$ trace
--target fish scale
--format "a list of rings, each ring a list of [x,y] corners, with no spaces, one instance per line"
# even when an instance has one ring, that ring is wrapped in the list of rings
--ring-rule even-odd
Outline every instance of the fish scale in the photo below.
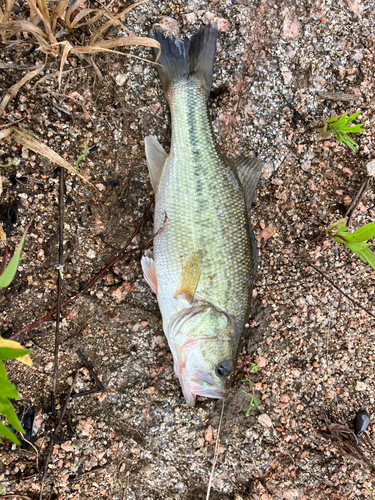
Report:
[[[173,86],[171,103],[172,125],[172,145],[170,155],[164,167],[156,201],[155,232],[162,227],[165,212],[168,218],[165,228],[154,240],[154,250],[158,281],[158,299],[162,314],[171,314],[176,306],[171,299],[177,289],[183,264],[192,253],[199,249],[203,251],[201,277],[196,292],[198,296],[230,314],[236,314],[240,319],[245,313],[249,299],[249,287],[248,278],[252,264],[249,248],[250,244],[245,202],[242,190],[231,169],[223,163],[215,145],[209,120],[204,92],[193,82],[180,81]]]

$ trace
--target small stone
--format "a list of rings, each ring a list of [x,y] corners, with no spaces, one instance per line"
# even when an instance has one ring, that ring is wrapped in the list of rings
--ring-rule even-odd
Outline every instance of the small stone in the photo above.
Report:
[[[291,71],[286,71],[282,73],[283,79],[285,85],[289,85],[293,78],[293,75]]]
[[[79,423],[77,427],[77,431],[80,432],[82,436],[89,436],[91,431],[92,425],[94,421],[90,416],[88,419],[84,420],[79,420]]]
[[[218,25],[218,31],[229,31],[231,27],[230,21],[226,19],[222,18],[217,18],[216,21]]]
[[[285,394],[280,397],[280,401],[283,403],[287,403],[291,400],[290,399],[289,395]]]
[[[258,367],[263,368],[267,365],[268,361],[266,358],[260,355],[258,355],[255,360]]]
[[[203,18],[203,22],[206,24],[210,23],[211,22],[215,19],[215,14],[212,12],[208,11],[204,14]]]
[[[190,23],[194,23],[196,20],[197,19],[195,13],[192,12],[190,13],[185,14],[185,18],[186,22]]]
[[[212,441],[213,436],[212,431],[212,429],[211,428],[207,428],[205,431],[205,440],[208,442]]]
[[[272,426],[272,422],[270,417],[266,414],[261,414],[260,416],[259,414],[258,420],[261,425],[267,428],[268,428]]]
[[[263,240],[265,241],[272,237],[277,231],[277,229],[274,225],[270,224],[257,235],[256,238],[257,241],[260,242]]]
[[[176,37],[178,36],[180,31],[178,23],[175,19],[174,19],[170,17],[166,16],[161,19],[160,23],[155,24],[154,26],[160,28],[169,35],[173,35]]]
[[[299,33],[299,26],[300,26],[299,22],[297,18],[292,19],[288,17],[286,17],[283,22],[282,35],[283,38],[294,38],[298,37]]]
[[[67,452],[73,452],[74,450],[74,449],[71,444],[71,441],[67,441],[67,442],[61,444],[61,448]]]
[[[114,290],[113,290],[111,294],[113,298],[120,301],[124,299],[134,288],[134,285],[131,285],[127,283],[124,283],[118,287]]]
[[[86,253],[88,254],[86,254],[88,258],[93,259],[96,257],[96,252],[92,249],[91,249]]]
[[[126,82],[126,76],[122,74],[117,74],[115,78],[116,84],[119,86],[123,86]]]
[[[374,160],[366,164],[367,176],[375,177],[375,160]]]
[[[367,390],[367,386],[364,382],[358,381],[355,388],[356,391],[363,391]]]

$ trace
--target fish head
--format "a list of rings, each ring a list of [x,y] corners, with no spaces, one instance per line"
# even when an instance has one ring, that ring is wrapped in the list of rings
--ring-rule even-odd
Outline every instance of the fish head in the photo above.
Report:
[[[221,399],[227,396],[231,380],[234,373],[239,337],[236,333],[235,324],[228,315],[212,306],[200,304],[184,310],[175,320],[170,332],[169,338],[173,345],[174,365],[175,371],[180,381],[185,398],[189,405],[194,406],[197,395]]]

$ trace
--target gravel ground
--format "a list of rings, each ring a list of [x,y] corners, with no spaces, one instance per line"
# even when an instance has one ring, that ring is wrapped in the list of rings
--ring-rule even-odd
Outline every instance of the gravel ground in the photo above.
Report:
[[[260,264],[249,325],[232,391],[224,407],[211,499],[363,499],[375,494],[374,464],[371,449],[375,428],[370,422],[369,436],[356,442],[348,433],[356,413],[365,407],[371,417],[375,414],[374,342],[375,272],[347,250],[325,236],[325,227],[342,217],[366,178],[366,165],[375,158],[374,141],[374,13],[372,0],[251,2],[179,0],[158,5],[155,1],[139,6],[129,13],[125,24],[137,35],[147,36],[156,21],[181,36],[193,33],[203,24],[217,19],[220,29],[210,106],[214,130],[221,150],[228,155],[256,155],[266,163],[252,213],[260,254]],[[71,307],[61,326],[57,411],[61,409],[67,391],[77,370],[76,393],[95,387],[76,352],[80,348],[106,388],[106,393],[73,399],[54,445],[43,492],[44,499],[205,499],[213,460],[222,402],[200,398],[195,409],[185,405],[163,332],[156,300],[142,276],[139,251],[116,264],[97,284]],[[24,85],[2,115],[0,126],[21,120],[20,125],[74,164],[88,141],[88,155],[78,168],[99,190],[95,191],[72,174],[66,175],[63,298],[72,295],[115,257],[136,227],[152,194],[144,155],[144,136],[154,133],[167,150],[170,138],[170,114],[153,68],[143,60],[108,53],[95,56],[96,72],[89,58],[69,56],[59,92],[57,78],[37,80],[58,71],[59,61],[53,61],[33,80]],[[13,284],[0,293],[1,333],[9,335],[46,314],[56,304],[58,249],[58,209],[59,167],[6,138],[0,142],[1,164],[17,160],[17,165],[1,170],[3,185],[1,221],[12,250],[30,221],[24,256]],[[8,374],[22,397],[13,403],[17,409],[35,407],[33,446],[23,451],[3,442],[0,446],[0,480],[4,494],[39,499],[42,473],[50,438],[58,418],[50,412],[55,324],[51,321],[19,337],[21,344],[32,349],[33,368],[8,361]],[[44,55],[23,35],[17,44],[1,43],[0,96],[27,73],[21,66],[44,62]],[[360,144],[356,155],[332,138],[321,139],[314,128],[331,115],[360,110],[365,132],[356,140]],[[354,229],[375,219],[374,194],[371,186],[352,217]],[[257,403],[246,417],[250,400],[243,365],[257,364],[259,371],[250,373]],[[152,214],[148,214],[133,248],[152,236]],[[83,44],[89,28],[75,30],[76,40]],[[27,8],[21,5],[11,18],[27,18]],[[345,101],[327,98],[326,92],[350,95]],[[149,49],[129,49],[138,57],[150,57]],[[115,1],[108,7],[114,12],[124,6]],[[114,37],[121,32],[114,28],[107,36]],[[5,70],[4,63],[16,65]]]

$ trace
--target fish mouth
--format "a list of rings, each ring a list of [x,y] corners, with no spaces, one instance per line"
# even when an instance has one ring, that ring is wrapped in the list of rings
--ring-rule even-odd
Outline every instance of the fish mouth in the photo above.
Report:
[[[186,401],[190,406],[194,407],[196,400],[196,396],[201,396],[218,399],[223,399],[227,397],[228,391],[224,388],[219,387],[214,381],[212,377],[206,373],[196,373],[190,374],[183,380],[181,380],[181,384],[184,396]]]

